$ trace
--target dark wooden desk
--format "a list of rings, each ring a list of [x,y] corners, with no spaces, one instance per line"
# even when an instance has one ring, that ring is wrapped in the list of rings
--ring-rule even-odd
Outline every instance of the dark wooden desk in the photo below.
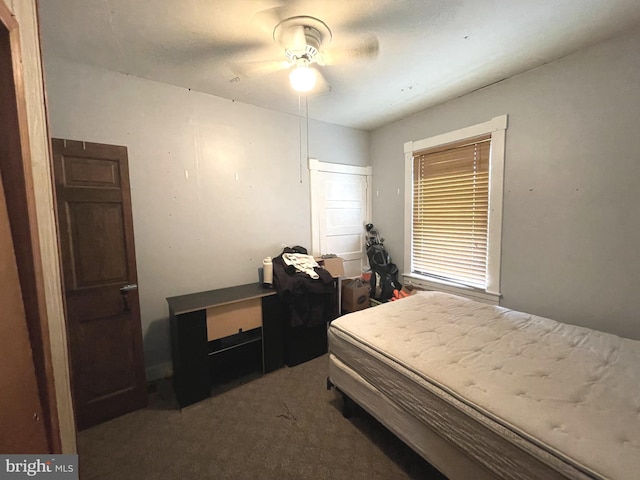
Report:
[[[245,285],[167,298],[169,307],[173,363],[174,387],[178,403],[181,408],[209,397],[213,380],[218,375],[224,375],[241,364],[261,367],[264,374],[284,366],[283,309],[275,290],[262,287],[259,283]]]

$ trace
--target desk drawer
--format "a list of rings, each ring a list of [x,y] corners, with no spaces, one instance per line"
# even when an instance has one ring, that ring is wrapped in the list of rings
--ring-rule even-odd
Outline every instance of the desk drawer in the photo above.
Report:
[[[208,308],[206,317],[207,323],[207,335],[208,341],[210,341],[222,338],[252,329],[258,328],[262,326],[262,315],[261,298],[254,298],[238,302]]]

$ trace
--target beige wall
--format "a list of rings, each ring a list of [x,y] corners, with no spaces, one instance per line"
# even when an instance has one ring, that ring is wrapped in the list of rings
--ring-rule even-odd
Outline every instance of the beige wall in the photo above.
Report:
[[[33,177],[45,289],[46,305],[50,334],[52,360],[63,453],[76,453],[76,441],[75,426],[71,399],[65,322],[62,301],[61,286],[50,171],[47,127],[35,0],[8,0],[7,5],[15,16],[19,25],[22,54],[25,94]]]

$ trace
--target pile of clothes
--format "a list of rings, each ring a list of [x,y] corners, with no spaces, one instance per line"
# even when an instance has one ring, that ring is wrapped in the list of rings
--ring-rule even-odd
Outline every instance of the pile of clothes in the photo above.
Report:
[[[280,255],[273,259],[273,284],[280,297],[289,308],[291,315],[291,327],[303,326],[312,327],[332,320],[337,317],[337,305],[335,280],[328,271],[320,267],[313,257],[307,251],[304,247],[298,246],[294,247],[285,247]]]

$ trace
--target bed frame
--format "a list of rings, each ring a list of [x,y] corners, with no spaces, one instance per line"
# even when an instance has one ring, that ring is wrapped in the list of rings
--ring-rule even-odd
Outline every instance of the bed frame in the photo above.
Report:
[[[389,357],[386,352],[365,343],[357,346],[355,354],[344,355],[345,342],[338,338],[340,330],[332,325],[329,329],[329,375],[326,388],[335,388],[343,397],[343,415],[348,418],[352,411],[352,401],[359,405],[442,473],[452,480],[464,479],[563,480],[579,480],[612,478],[601,474],[540,442],[536,444],[531,438],[485,416],[467,403],[436,384],[427,387],[408,384],[402,386],[411,401],[397,399],[379,379],[394,375],[386,371]],[[342,326],[351,319],[359,321],[366,318],[367,310],[341,317]],[[399,370],[409,377],[414,373],[396,364],[391,370]],[[382,305],[368,310],[375,311],[386,306]],[[369,368],[370,364],[375,364],[375,369]],[[390,315],[394,311],[387,307]],[[382,309],[375,314],[381,315]]]
[[[451,444],[426,425],[417,421],[388,397],[382,394],[369,384],[370,392],[366,397],[360,393],[363,388],[356,388],[353,382],[358,382],[356,372],[348,372],[348,367],[340,366],[333,369],[333,378],[337,379],[339,386],[333,383],[332,377],[327,377],[327,390],[335,389],[343,398],[342,413],[345,418],[350,418],[354,410],[354,405],[359,405],[433,466],[450,479],[489,480],[496,478],[479,463]],[[330,361],[337,361],[334,357]]]

